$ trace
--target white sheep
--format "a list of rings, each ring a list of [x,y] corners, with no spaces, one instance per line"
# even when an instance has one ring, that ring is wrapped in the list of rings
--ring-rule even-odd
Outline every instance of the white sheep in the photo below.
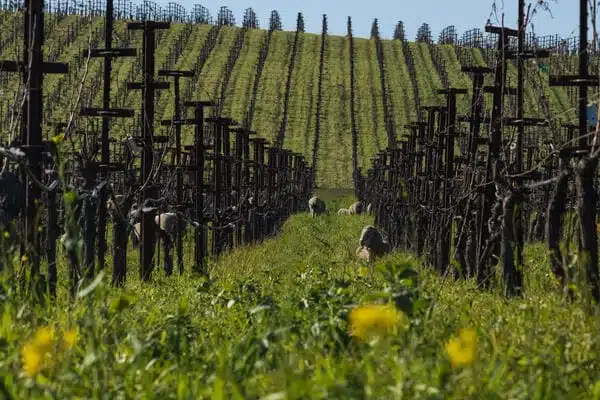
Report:
[[[157,232],[161,238],[170,240],[175,237],[178,233],[183,234],[187,227],[186,221],[177,214],[170,212],[155,215],[154,221],[159,231]],[[132,221],[132,226],[131,237],[133,245],[137,247],[139,245],[141,238],[141,222],[133,223]]]
[[[141,223],[139,222],[132,225],[131,236],[132,243],[134,247],[140,246],[139,245],[141,241]]]
[[[155,216],[155,222],[158,227],[164,232],[169,235],[176,235],[185,232],[186,228],[186,221],[182,218],[176,213],[170,212],[166,212]]]
[[[363,210],[363,203],[359,201],[354,203],[347,209],[349,209],[351,214],[354,215],[358,215],[362,214]]]
[[[321,199],[316,196],[314,196],[309,200],[308,204],[310,212],[312,217],[326,212],[326,208],[325,203]]]

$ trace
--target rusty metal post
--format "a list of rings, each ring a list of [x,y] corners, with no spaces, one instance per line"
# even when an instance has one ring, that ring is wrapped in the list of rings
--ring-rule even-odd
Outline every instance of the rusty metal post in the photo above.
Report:
[[[145,200],[158,198],[158,188],[151,181],[151,177],[153,162],[154,110],[155,90],[170,88],[168,83],[154,81],[155,59],[155,31],[159,29],[168,29],[171,25],[165,22],[146,21],[142,22],[128,23],[127,27],[131,30],[143,30],[143,83],[128,83],[128,90],[142,90],[142,125],[141,129],[143,142],[140,181],[142,192],[142,198]],[[140,270],[140,277],[142,281],[149,281],[153,267],[153,261],[156,230],[153,212],[143,212],[141,223]]]
[[[195,235],[195,262],[192,270],[203,275],[207,274],[205,266],[205,259],[207,255],[204,212],[203,196],[205,187],[204,182],[204,169],[205,157],[204,134],[204,108],[215,105],[208,101],[198,101],[194,102],[186,102],[185,106],[194,108],[194,151],[196,164],[193,170],[195,178],[195,197],[194,195],[195,218],[199,225]]]
[[[194,71],[172,70],[160,70],[157,75],[162,76],[172,77],[174,81],[174,109],[173,120],[166,120],[162,121],[161,125],[167,125],[174,124],[175,134],[175,148],[176,188],[176,202],[179,207],[183,202],[183,174],[181,162],[181,152],[182,148],[181,139],[181,123],[177,123],[181,118],[180,85],[180,77],[194,77]],[[180,274],[183,274],[184,269],[183,262],[183,244],[182,235],[179,230],[176,239],[176,244],[177,262]]]
[[[22,109],[21,140],[25,144],[22,148],[27,156],[32,177],[27,174],[22,174],[26,183],[25,200],[26,211],[24,224],[26,239],[26,247],[20,250],[29,257],[31,267],[32,287],[39,287],[36,282],[40,277],[40,243],[36,225],[41,201],[41,189],[34,180],[42,181],[42,154],[44,149],[41,126],[43,114],[43,96],[42,91],[44,74],[49,73],[63,74],[68,72],[68,64],[58,63],[47,63],[43,61],[44,27],[44,0],[24,0],[24,10],[23,60],[19,62],[9,61],[0,61],[0,70],[21,73],[21,82],[24,86],[25,94]]]
[[[136,50],[132,48],[112,48],[113,14],[113,0],[107,0],[107,6],[105,20],[105,49],[85,49],[82,57],[99,58],[104,58],[103,103],[101,108],[83,108],[80,112],[80,116],[95,117],[102,117],[101,144],[101,159],[98,167],[101,179],[105,181],[110,177],[110,169],[117,166],[111,163],[110,156],[109,139],[110,119],[115,118],[130,118],[134,116],[133,110],[127,109],[114,109],[110,107],[110,102],[112,59],[120,57],[132,57],[136,55]],[[100,269],[104,268],[107,248],[106,240],[107,208],[108,193],[105,185],[101,189],[99,195],[97,232],[98,240],[98,263]],[[119,259],[113,256],[113,263],[122,263]],[[119,277],[115,282],[121,282]],[[118,271],[120,267],[114,270]]]
[[[98,210],[98,260],[99,268],[104,268],[106,250],[107,252],[106,239],[107,201],[107,193],[104,186],[100,192]],[[109,172],[106,167],[110,161],[109,138],[109,118],[103,116],[102,121],[101,148],[101,165],[100,172],[102,181],[108,179]],[[110,106],[110,102],[112,59],[109,56],[104,59],[103,104],[103,108],[107,110]],[[112,47],[112,40],[114,11],[113,0],[106,0],[105,23],[105,49],[110,50]]]
[[[451,206],[451,188],[453,183],[454,173],[454,159],[456,128],[456,96],[459,94],[467,94],[467,89],[460,89],[448,88],[450,89],[438,90],[438,93],[446,95],[447,107],[447,114],[446,125],[442,127],[442,132],[445,131],[444,133],[446,143],[445,156],[445,175],[443,197],[443,205],[445,217],[442,221],[442,239],[440,242],[441,257],[440,262],[440,270],[443,274],[450,266],[450,254],[453,220],[448,210]]]

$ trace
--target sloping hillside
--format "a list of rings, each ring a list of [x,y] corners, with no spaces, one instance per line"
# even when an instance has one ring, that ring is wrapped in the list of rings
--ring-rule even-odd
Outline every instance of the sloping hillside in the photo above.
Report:
[[[222,112],[240,122],[246,121],[253,100],[255,108],[250,125],[262,136],[273,142],[283,133],[285,146],[312,159],[319,79],[320,35],[301,33],[293,55],[295,32],[276,31],[271,34],[264,30],[250,29],[239,32],[243,28],[197,24],[187,25],[174,23],[169,30],[157,35],[156,68],[192,69],[196,77],[182,82],[184,99],[224,99]],[[50,123],[65,119],[78,92],[80,79],[85,78],[81,99],[82,106],[99,105],[101,101],[102,62],[94,58],[87,64],[81,53],[89,44],[102,47],[103,19],[71,16],[56,20],[50,15],[47,25],[46,56],[56,61],[70,62],[71,70],[67,77],[51,75],[45,79],[45,128],[48,133],[53,129]],[[350,56],[349,41],[345,37],[327,36],[325,49],[317,185],[327,187],[352,187],[352,142],[350,114]],[[381,76],[374,40],[356,39],[354,45],[355,86],[358,140],[357,158],[359,168],[368,166],[373,155],[387,146]],[[388,91],[392,124],[397,135],[403,134],[404,126],[416,117],[414,94],[403,48],[399,41],[383,40],[385,86]],[[416,79],[421,105],[442,104],[443,98],[435,93],[443,84],[431,54],[431,47],[423,43],[410,43],[408,49],[416,70]],[[540,90],[549,98],[552,114],[561,116],[565,120],[573,117],[569,98],[563,89],[548,87],[547,74],[528,64],[528,82],[536,80],[538,85],[526,84],[526,116],[537,116],[540,112],[537,99]],[[127,91],[125,82],[139,80],[141,72],[141,58],[117,59],[113,65],[113,107],[130,107],[140,110],[140,91]],[[452,46],[442,44],[441,53],[449,84],[470,89],[471,79],[460,71],[460,64]],[[6,84],[0,87],[0,104],[3,115],[0,125],[6,133],[8,125],[7,111],[18,85],[15,75],[3,73]],[[124,21],[118,21],[115,28],[115,46],[141,48],[141,33],[127,32]],[[169,119],[173,109],[173,93],[165,90],[157,98],[156,119]],[[120,120],[112,125],[111,135],[117,138],[130,132],[129,121]],[[20,16],[5,12],[0,16],[4,26],[13,26]],[[470,94],[459,99],[459,113],[468,113]],[[508,73],[509,84],[515,86],[517,69],[511,63]],[[486,63],[478,50],[473,50],[472,58],[477,65]],[[14,58],[10,46],[4,45],[1,58]],[[2,41],[22,35],[17,30]],[[187,143],[192,140],[188,129],[184,131]],[[265,54],[261,63],[261,51],[267,50]],[[259,65],[263,66],[261,73],[256,73]],[[288,92],[287,111],[285,97]]]

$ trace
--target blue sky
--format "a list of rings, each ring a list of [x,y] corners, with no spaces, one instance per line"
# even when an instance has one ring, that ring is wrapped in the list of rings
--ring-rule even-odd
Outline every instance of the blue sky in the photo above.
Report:
[[[319,33],[321,29],[321,14],[328,14],[329,32],[333,35],[344,35],[346,31],[346,17],[351,16],[353,20],[353,28],[355,36],[369,36],[371,24],[374,18],[378,18],[382,37],[389,37],[393,35],[395,24],[400,20],[404,21],[407,37],[412,41],[418,28],[424,22],[429,23],[435,40],[443,27],[455,25],[459,36],[466,30],[476,27],[483,27],[492,10],[493,0],[348,0],[344,1],[332,0],[307,0],[299,1],[285,0],[281,1],[271,0],[219,0],[213,1],[175,0],[190,10],[194,3],[200,3],[209,8],[213,17],[221,5],[227,6],[234,12],[237,24],[241,23],[244,10],[250,6],[256,11],[262,28],[267,26],[271,9],[277,9],[281,15],[285,30],[294,30],[297,13],[301,11],[304,15],[307,32]],[[545,0],[551,8],[553,16],[542,10],[533,17],[534,29],[539,35],[556,34],[563,36],[577,35],[578,29],[578,0]],[[496,0],[498,11],[505,11],[505,26],[516,28],[516,16],[517,0]],[[166,4],[166,0],[155,0],[160,4]]]

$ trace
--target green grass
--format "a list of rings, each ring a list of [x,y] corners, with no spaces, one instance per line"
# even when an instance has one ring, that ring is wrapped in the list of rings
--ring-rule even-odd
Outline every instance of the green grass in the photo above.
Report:
[[[266,35],[265,31],[254,29],[249,29],[246,34],[246,39],[244,40],[240,55],[233,69],[231,79],[229,83],[225,97],[224,114],[229,115],[236,121],[243,121],[246,117],[246,110],[249,108],[251,93],[261,45],[265,39]]]
[[[382,41],[382,45],[384,53],[387,85],[393,107],[392,119],[394,120],[394,124],[396,135],[404,130],[404,125],[408,124],[416,118],[415,101],[413,97],[410,75],[404,61],[404,56],[402,53],[402,44],[398,41]]]
[[[411,49],[417,76],[421,105],[428,106],[432,106],[443,105],[443,96],[438,95],[435,91],[442,88],[442,84],[431,58],[427,44],[423,43],[410,43],[409,45]]]
[[[312,159],[316,117],[317,95],[319,76],[319,61],[321,41],[321,35],[305,34],[300,42],[291,84],[291,95],[289,101],[289,108],[288,123],[286,127],[286,138],[284,143],[285,147],[302,154],[308,160]]]
[[[86,295],[69,305],[62,287],[57,305],[37,306],[9,291],[0,306],[3,323],[0,327],[0,393],[15,399],[62,398],[209,399],[412,398],[441,399],[542,399],[600,398],[598,354],[600,350],[600,320],[596,311],[579,301],[568,304],[553,287],[543,249],[535,244],[526,249],[525,296],[507,301],[495,291],[479,291],[471,281],[447,282],[415,259],[402,254],[390,254],[361,277],[362,265],[354,257],[361,228],[372,221],[368,216],[341,217],[334,214],[338,207],[350,205],[354,198],[346,191],[321,192],[331,213],[315,220],[306,214],[294,215],[284,226],[280,236],[261,244],[232,251],[211,264],[211,281],[188,275],[166,279],[161,271],[155,271],[151,284],[138,282],[134,263],[125,290],[108,288],[106,277]],[[40,325],[78,329],[78,341],[70,351],[60,351],[56,368],[33,380],[22,375],[20,349]],[[365,344],[348,335],[347,315],[352,306],[386,300],[395,292],[407,318],[402,330]],[[478,356],[472,366],[452,369],[443,345],[461,328],[474,327],[478,338]],[[66,279],[62,268],[60,280]]]
[[[439,45],[441,53],[446,65],[446,70],[448,73],[449,82],[451,87],[467,89],[469,94],[457,96],[457,115],[468,115],[470,112],[472,96],[472,89],[473,83],[467,74],[461,71],[461,65],[456,56],[453,45]]]
[[[285,88],[288,67],[293,45],[294,36],[294,32],[287,32],[279,31],[273,33],[270,46],[270,50],[265,62],[257,94],[257,100],[254,118],[252,125],[252,129],[258,132],[272,143],[275,142],[283,116]]]
[[[387,147],[387,134],[385,130],[381,81],[377,55],[374,40],[354,38],[355,54],[355,83],[357,123],[358,139],[358,166],[365,171],[370,168],[370,158]]]
[[[239,30],[228,26],[221,27],[215,48],[221,51],[212,51],[199,77],[199,84],[196,89],[196,94],[199,98],[210,99],[216,102],[219,99],[221,91],[221,82],[230,52],[235,44],[235,41]]]
[[[319,153],[317,156],[319,160],[319,169],[317,173],[317,186],[325,186],[345,188],[352,187],[352,135],[350,117],[350,63],[349,44],[347,38],[330,36],[327,39],[323,80],[323,94],[322,105],[324,112],[321,128]]]

